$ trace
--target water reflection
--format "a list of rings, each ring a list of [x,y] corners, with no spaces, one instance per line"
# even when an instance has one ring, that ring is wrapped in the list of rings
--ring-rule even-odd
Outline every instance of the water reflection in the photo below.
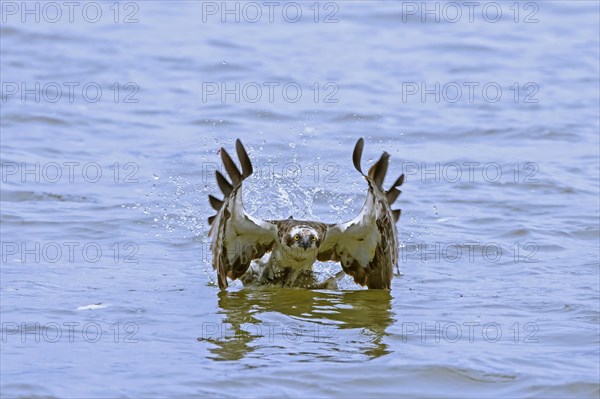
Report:
[[[260,358],[282,354],[302,357],[305,361],[315,360],[354,361],[359,357],[372,359],[389,353],[388,346],[384,341],[385,330],[393,321],[390,292],[378,290],[365,290],[341,292],[288,289],[256,290],[244,289],[236,292],[220,291],[218,301],[219,313],[225,315],[222,323],[204,324],[200,341],[208,341],[216,345],[211,350],[214,360],[239,360],[246,357]]]

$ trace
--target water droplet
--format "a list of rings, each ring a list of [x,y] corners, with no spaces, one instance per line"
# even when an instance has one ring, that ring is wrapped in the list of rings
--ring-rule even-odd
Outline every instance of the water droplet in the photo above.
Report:
[[[159,176],[155,174],[153,174],[153,176],[154,180],[158,180],[159,178]]]

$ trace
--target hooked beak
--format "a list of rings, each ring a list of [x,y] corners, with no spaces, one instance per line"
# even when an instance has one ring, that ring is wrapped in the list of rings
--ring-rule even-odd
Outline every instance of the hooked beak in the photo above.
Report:
[[[305,250],[309,247],[311,243],[309,238],[307,237],[305,237],[301,239],[300,244]]]

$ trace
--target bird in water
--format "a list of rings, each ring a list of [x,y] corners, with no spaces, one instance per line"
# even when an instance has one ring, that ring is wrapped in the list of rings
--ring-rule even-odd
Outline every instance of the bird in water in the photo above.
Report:
[[[405,182],[403,173],[386,192],[382,187],[389,163],[389,154],[384,152],[376,163],[364,174],[361,167],[361,159],[365,141],[361,137],[356,143],[353,153],[353,163],[357,171],[364,177],[368,184],[367,198],[359,215],[347,222],[330,224],[317,221],[297,220],[292,218],[277,220],[264,220],[251,216],[244,210],[242,198],[243,181],[253,173],[252,164],[245,149],[240,140],[236,140],[236,150],[241,166],[241,172],[224,148],[219,151],[230,181],[220,172],[216,171],[216,181],[224,196],[221,200],[209,194],[209,201],[216,214],[207,219],[210,225],[209,236],[212,240],[213,268],[217,271],[218,284],[221,289],[227,288],[229,280],[240,279],[246,286],[270,286],[336,289],[338,280],[346,274],[352,276],[355,282],[370,289],[391,289],[393,270],[398,260],[398,235],[396,225],[401,213],[400,209],[392,210],[391,206],[401,193],[399,187]],[[312,267],[316,261],[332,261],[341,263],[342,272],[321,282],[317,281]]]

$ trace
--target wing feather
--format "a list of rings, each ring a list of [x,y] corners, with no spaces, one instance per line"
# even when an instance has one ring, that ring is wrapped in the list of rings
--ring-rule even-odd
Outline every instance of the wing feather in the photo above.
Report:
[[[224,202],[211,195],[208,195],[209,201],[211,206],[214,210],[219,211],[221,208]]]
[[[387,192],[386,194],[386,198],[388,202],[390,205],[394,203],[397,198],[401,193],[401,191],[397,188],[399,187],[403,184],[405,176],[406,175],[402,174],[398,178]]]
[[[388,203],[389,204],[390,204],[394,203],[397,198],[401,193],[401,191],[394,187],[393,186],[386,194],[386,199]]]
[[[240,140],[238,138],[236,141],[236,151],[238,155],[238,158],[242,167],[242,176],[244,179],[250,176],[253,172],[253,168],[251,162],[247,153]]]
[[[218,185],[225,196],[222,201],[209,194],[209,200],[213,208],[218,207],[216,215],[209,217],[210,230],[208,236],[212,238],[213,268],[217,271],[219,288],[223,289],[228,286],[227,278],[236,279],[242,276],[248,268],[252,260],[261,258],[266,252],[270,251],[277,236],[277,225],[251,216],[244,211],[242,197],[242,181],[252,174],[252,166],[243,145],[237,139],[236,146],[237,151],[242,167],[241,173],[225,149],[221,149],[221,156],[226,169],[233,183],[232,185],[220,172],[216,170],[216,177]]]
[[[362,154],[364,146],[364,142],[363,138],[359,138],[359,139],[356,144],[353,153],[353,163],[356,169],[359,173],[363,174],[361,167],[361,162]]]
[[[395,188],[403,183],[404,177],[399,177],[387,193],[383,190],[382,185],[389,165],[389,154],[384,152],[378,161],[369,169],[367,176],[363,174],[368,184],[368,191],[364,206],[358,216],[348,222],[329,225],[319,250],[318,259],[322,261],[339,261],[344,271],[353,277],[356,283],[375,289],[391,289],[391,281],[393,277],[393,269],[398,260],[398,235],[395,223],[400,215],[400,210],[391,210],[389,197],[395,200],[400,191]],[[355,168],[361,173],[360,162],[364,141],[359,138],[353,154],[353,161]],[[393,190],[399,191],[397,195]]]
[[[389,163],[389,154],[385,151],[381,156],[379,160],[371,167],[368,173],[368,177],[373,180],[379,189],[383,189],[382,188],[383,181],[387,172],[388,167]]]
[[[232,184],[228,182],[226,178],[217,170],[218,171],[215,171],[216,180],[219,187],[223,193],[226,197],[230,196],[233,190],[233,188]]]
[[[232,180],[233,186],[236,186],[242,183],[242,175],[241,173],[235,164],[232,159],[224,148],[220,148],[220,153],[222,161],[228,174]]]

